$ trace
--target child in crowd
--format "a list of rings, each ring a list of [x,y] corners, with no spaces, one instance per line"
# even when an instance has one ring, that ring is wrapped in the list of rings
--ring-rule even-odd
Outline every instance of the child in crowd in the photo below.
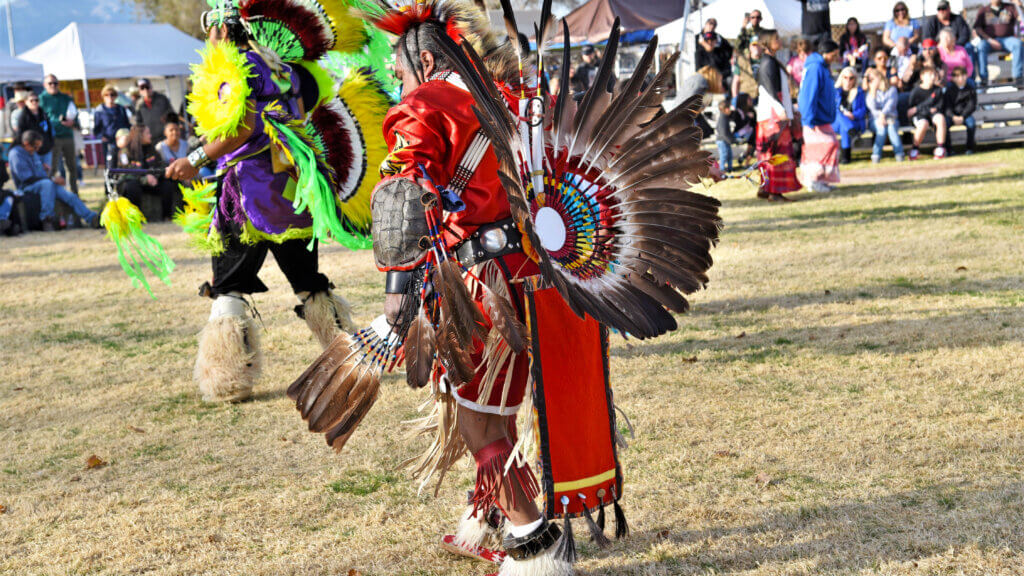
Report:
[[[952,72],[952,83],[946,88],[944,112],[947,126],[965,126],[967,134],[966,154],[972,154],[975,147],[975,136],[976,124],[973,114],[977,107],[977,92],[968,85],[969,78],[967,69],[962,66],[956,66]]]
[[[880,162],[887,136],[892,146],[897,161],[902,162],[904,158],[904,151],[900,135],[898,131],[898,92],[895,86],[890,85],[885,74],[872,67],[866,72],[867,90],[866,102],[873,121],[874,143],[872,155],[872,162],[876,163]]]
[[[718,106],[719,111],[716,132],[716,144],[718,148],[720,170],[724,173],[731,172],[733,158],[731,145],[734,141],[734,137],[730,122],[732,111],[729,101],[727,99],[720,102]]]
[[[939,159],[946,157],[945,145],[947,133],[946,128],[945,105],[942,87],[938,85],[936,70],[931,67],[926,67],[920,71],[920,81],[911,93],[909,102],[908,117],[912,120],[915,130],[910,159],[915,161],[919,156],[919,147],[930,127],[934,127],[936,135],[937,146],[934,151],[934,158]]]
[[[753,100],[748,93],[740,93],[736,99],[736,103],[731,115],[731,120],[733,124],[733,132],[734,140],[745,144],[745,149],[737,164],[743,165],[754,155],[755,133],[757,121]]]

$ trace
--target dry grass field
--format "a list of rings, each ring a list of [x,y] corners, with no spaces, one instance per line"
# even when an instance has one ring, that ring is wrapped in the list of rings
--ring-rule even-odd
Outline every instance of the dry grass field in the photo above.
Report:
[[[847,171],[851,183],[828,195],[797,194],[794,204],[763,203],[739,182],[717,186],[727,223],[708,290],[697,295],[678,332],[653,342],[612,342],[612,375],[617,397],[638,431],[623,459],[627,481],[624,506],[633,534],[604,551],[579,538],[581,575],[780,574],[1020,574],[1024,572],[1024,166],[1018,149],[912,164],[882,164],[889,183],[864,162]],[[0,239],[0,507],[0,574],[481,575],[487,566],[444,554],[434,544],[452,526],[473,474],[468,464],[448,480],[438,499],[422,495],[396,466],[422,444],[408,444],[401,421],[414,415],[421,398],[398,377],[388,379],[381,400],[340,457],[307,432],[283,390],[318,352],[318,346],[292,311],[295,300],[271,258],[262,275],[272,292],[255,297],[265,328],[266,373],[253,401],[235,405],[203,405],[190,378],[196,339],[210,304],[195,295],[209,268],[170,223],[149,226],[179,264],[172,287],[157,285],[155,301],[131,286],[117,264],[113,247],[95,230]],[[381,310],[381,284],[371,254],[323,249],[321,265],[368,321]],[[86,194],[95,201],[101,192],[94,182]],[[107,464],[87,469],[92,454]]]

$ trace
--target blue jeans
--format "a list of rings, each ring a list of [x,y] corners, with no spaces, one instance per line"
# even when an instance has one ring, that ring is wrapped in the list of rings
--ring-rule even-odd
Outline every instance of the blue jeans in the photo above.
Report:
[[[63,187],[56,184],[51,179],[45,179],[21,188],[24,193],[38,194],[40,198],[40,219],[44,220],[53,217],[55,213],[55,201],[59,200],[69,206],[77,216],[86,222],[90,222],[97,214],[92,211],[82,202],[80,198]]]
[[[890,119],[885,128],[881,128],[877,119],[873,122],[874,142],[872,156],[881,158],[887,135],[893,147],[894,153],[897,158],[904,157],[904,152],[902,142],[898,130],[898,126],[894,119]]]
[[[719,158],[719,164],[720,168],[724,173],[732,170],[733,155],[731,145],[725,141],[717,140],[716,144],[718,148]]]
[[[841,148],[845,150],[851,149],[854,135],[864,130],[864,119],[851,119],[839,112],[835,121],[832,125],[833,130],[840,136]]]
[[[40,161],[44,164],[44,167],[52,167],[53,154],[52,150],[45,154],[39,154]]]
[[[7,196],[0,204],[0,220],[9,220],[10,216],[13,206],[14,202],[14,198],[11,196]]]
[[[1003,49],[1009,52],[1012,57],[1012,75],[1015,80],[1024,77],[1024,45],[1021,40],[1015,37],[1005,37],[996,39]],[[988,79],[988,74],[987,65],[988,57],[994,50],[987,41],[982,39],[979,44],[978,53],[978,71],[980,79],[985,83]]]
[[[976,131],[976,121],[973,116],[964,117],[964,125],[966,129],[967,136],[966,145],[966,150],[974,150],[976,145],[975,137]],[[947,131],[954,126],[952,115],[946,115],[947,127]],[[948,141],[950,145],[951,148],[951,141]]]

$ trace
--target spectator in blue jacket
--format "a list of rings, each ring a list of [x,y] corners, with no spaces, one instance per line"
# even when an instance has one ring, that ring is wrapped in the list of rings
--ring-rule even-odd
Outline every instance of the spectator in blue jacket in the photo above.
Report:
[[[116,134],[119,129],[131,129],[130,119],[127,110],[117,102],[118,94],[117,90],[113,85],[107,84],[102,91],[103,103],[96,107],[94,111],[94,121],[93,134],[99,137],[102,143],[103,158],[106,159],[108,155],[108,148],[112,146],[111,152],[116,152]]]
[[[833,188],[832,184],[839,182],[839,150],[838,141],[832,126],[837,114],[837,95],[829,68],[841,58],[838,44],[827,38],[818,43],[818,52],[808,56],[804,66],[804,74],[798,96],[798,105],[802,120],[804,141],[801,166],[804,173],[801,180],[815,192],[830,192]]]
[[[44,231],[55,231],[54,217],[55,213],[55,201],[59,200],[68,205],[80,219],[88,223],[94,228],[99,228],[99,214],[87,208],[79,198],[64,187],[65,180],[59,176],[50,177],[37,152],[43,144],[43,136],[35,131],[26,131],[21,138],[21,145],[13,148],[9,151],[10,170],[16,187],[24,194],[38,194],[40,198],[40,217]]]
[[[840,163],[845,164],[851,161],[853,139],[859,134],[865,130],[865,122],[867,115],[866,94],[860,86],[857,71],[852,67],[846,67],[841,72],[835,84],[837,112],[835,120],[832,125],[833,129],[839,135],[841,147]]]

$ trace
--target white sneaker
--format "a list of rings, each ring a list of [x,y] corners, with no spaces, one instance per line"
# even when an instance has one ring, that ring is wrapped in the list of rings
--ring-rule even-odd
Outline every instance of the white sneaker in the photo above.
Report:
[[[942,159],[946,157],[946,152],[945,148],[940,146],[941,147],[937,147],[934,151],[934,158],[937,159]]]
[[[896,161],[899,162],[904,162],[905,158],[905,156],[903,155],[900,155],[896,156]]]
[[[811,190],[816,193],[827,193],[832,191],[831,187],[829,187],[826,183],[818,181],[814,181],[811,186]]]
[[[880,163],[881,157],[879,156],[872,155],[871,158],[872,163],[875,164],[876,164]]]

